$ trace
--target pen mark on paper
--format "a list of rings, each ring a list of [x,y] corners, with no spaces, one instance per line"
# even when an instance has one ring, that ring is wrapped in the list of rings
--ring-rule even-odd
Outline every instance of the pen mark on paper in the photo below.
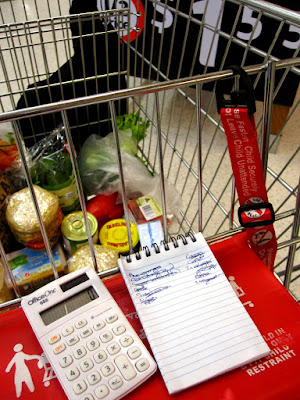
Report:
[[[174,267],[174,265],[170,263],[169,266],[162,267],[160,266],[150,269],[140,274],[129,273],[129,278],[131,281],[137,296],[143,304],[150,304],[157,299],[157,294],[169,288],[171,286],[160,286],[153,288],[153,282],[161,280],[180,273],[180,271]],[[149,285],[152,285],[150,290]]]
[[[202,261],[204,254],[201,252],[193,254],[187,256],[188,262],[187,269],[190,270],[195,270],[195,283],[197,284],[204,283],[207,285],[213,280],[217,278],[220,274],[216,274],[214,270],[217,266],[217,263],[212,260]]]
[[[203,257],[204,259],[204,253],[202,252],[198,252],[196,253],[187,255],[186,257],[189,261],[188,262],[189,264],[192,263],[196,262],[202,259]]]

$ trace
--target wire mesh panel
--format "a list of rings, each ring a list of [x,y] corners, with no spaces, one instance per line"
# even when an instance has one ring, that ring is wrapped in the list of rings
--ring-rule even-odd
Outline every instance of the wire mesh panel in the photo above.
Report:
[[[299,242],[299,197],[299,139],[297,133],[299,122],[299,45],[300,21],[297,13],[268,3],[252,0],[243,1],[217,0],[187,2],[177,1],[88,2],[56,3],[26,3],[16,1],[1,3],[0,43],[1,71],[0,78],[2,127],[11,124],[15,133],[23,167],[30,162],[27,150],[63,123],[71,147],[71,158],[78,189],[81,208],[85,215],[86,189],[81,180],[80,157],[83,146],[91,136],[104,137],[111,132],[118,139],[117,115],[139,112],[138,124],[150,123],[146,137],[137,137],[135,158],[141,165],[136,169],[133,162],[127,167],[121,136],[111,151],[117,161],[121,178],[119,190],[123,198],[126,220],[129,216],[127,205],[130,192],[138,189],[144,194],[148,180],[143,178],[143,169],[162,179],[157,181],[155,190],[162,205],[165,234],[174,235],[201,230],[206,238],[211,241],[241,230],[236,215],[237,201],[226,139],[216,106],[216,86],[221,80],[225,93],[240,84],[228,67],[233,64],[245,67],[255,86],[257,112],[255,116],[263,162],[266,172],[266,186],[276,214],[275,228],[279,245],[275,270],[294,294],[300,298],[298,286]],[[32,190],[32,181],[23,179]],[[5,265],[5,252],[1,247]],[[97,174],[92,182],[100,179]]]

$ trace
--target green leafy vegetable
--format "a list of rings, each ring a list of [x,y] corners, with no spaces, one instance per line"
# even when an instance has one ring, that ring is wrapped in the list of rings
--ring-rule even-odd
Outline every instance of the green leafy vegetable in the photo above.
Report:
[[[31,175],[34,183],[38,184],[42,187],[52,186],[56,186],[60,185],[64,183],[71,177],[72,173],[72,166],[70,157],[66,150],[61,151],[49,152],[38,160],[35,164],[31,169]]]
[[[149,126],[150,126],[150,122],[149,120],[145,121],[140,117],[140,114],[138,110],[136,113],[126,114],[117,117],[117,124],[118,130],[122,130],[131,129],[132,133],[132,138],[137,141],[137,143],[146,137],[146,132]]]
[[[29,150],[31,158],[32,165],[30,172],[33,182],[44,188],[55,187],[62,185],[69,181],[73,174],[72,163],[68,152],[65,147],[66,141],[63,130],[62,128],[59,128],[50,134],[37,143]]]

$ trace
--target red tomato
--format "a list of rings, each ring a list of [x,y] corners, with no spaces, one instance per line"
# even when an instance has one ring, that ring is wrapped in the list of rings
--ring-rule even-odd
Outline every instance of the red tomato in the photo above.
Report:
[[[0,170],[3,171],[7,169],[18,155],[18,150],[16,145],[11,145],[8,142],[4,141],[0,138]]]
[[[114,219],[123,217],[124,213],[122,204],[116,204],[118,196],[117,192],[110,195],[98,195],[93,198],[87,202],[87,211],[93,215],[94,215],[98,222],[98,228],[100,229],[102,225],[111,220]]]

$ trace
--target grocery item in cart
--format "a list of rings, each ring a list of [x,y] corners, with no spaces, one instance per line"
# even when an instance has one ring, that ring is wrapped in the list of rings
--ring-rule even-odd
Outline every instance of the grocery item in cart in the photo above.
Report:
[[[6,218],[10,228],[14,235],[17,241],[30,248],[35,249],[41,249],[45,247],[36,211],[29,188],[25,188],[13,194],[8,200],[6,212]],[[60,227],[63,216],[59,204],[58,197],[53,193],[49,192],[42,188],[36,185],[33,185],[42,220],[51,246],[52,247],[57,243],[60,236]]]
[[[116,192],[121,192],[121,180],[119,174],[119,168],[114,136],[110,134],[103,139],[95,135],[91,135],[85,142],[81,150],[79,160],[79,166],[81,178],[84,190],[87,195],[98,195],[100,194],[109,195]],[[125,183],[127,198],[132,199],[144,196],[151,197],[161,208],[161,183],[159,175],[153,176],[134,151],[136,144],[132,137],[132,128],[118,132],[121,151],[122,165]],[[165,180],[165,189],[167,212],[170,216],[181,212],[182,202],[180,194],[172,184]],[[130,202],[134,211],[137,206],[133,202]],[[142,222],[146,222],[145,218]]]
[[[151,247],[155,246],[155,243],[160,243],[165,240],[164,239],[164,235],[161,221],[159,220],[154,220],[156,221],[151,221],[146,223],[142,223],[138,225],[138,231],[140,240],[140,244],[142,249],[147,246],[150,250]]]
[[[100,242],[103,245],[116,250],[121,254],[127,254],[130,248],[129,243],[126,224],[126,219],[116,219],[108,222],[101,228],[99,236]],[[139,237],[137,227],[133,222],[130,222],[130,226],[132,242],[132,246],[135,251],[138,247],[139,241]]]
[[[12,132],[7,132],[6,130],[2,131],[0,129],[0,171],[5,171],[12,163],[18,156],[18,150],[16,145],[14,136]]]
[[[83,146],[80,151],[79,160],[79,168],[84,189],[87,195],[103,194],[108,195],[120,190],[120,183],[118,163],[114,133],[110,132],[106,137],[102,138],[96,135],[92,135],[85,141]],[[152,176],[138,157],[138,143],[146,137],[146,131],[149,125],[148,122],[143,121],[139,116],[139,112],[134,114],[128,114],[117,116],[118,134],[120,148],[122,155],[124,172],[126,170],[125,176],[130,176],[127,187],[128,191],[132,191],[131,187],[138,179],[138,183],[134,186],[138,186],[142,184],[147,185],[147,179]],[[139,176],[143,173],[142,177],[139,180],[136,172],[139,171]]]
[[[54,279],[53,271],[49,259],[46,249],[40,250],[35,250],[28,248],[24,248],[7,254],[8,263],[17,285],[22,296],[30,293]],[[66,259],[62,247],[58,244],[52,249],[53,258],[58,274],[63,276],[66,266]],[[5,274],[5,280],[8,288],[13,291],[12,283],[9,277]]]
[[[88,243],[88,237],[84,217],[82,211],[78,211],[70,214],[65,217],[62,222],[61,226],[61,230],[63,237],[64,248],[70,257],[75,253],[77,249]],[[97,220],[92,214],[88,213],[87,214],[90,232],[92,237],[93,243],[97,243],[98,239],[98,225]]]
[[[34,145],[29,151],[32,165],[30,170],[32,179],[33,181],[43,188],[54,193],[58,196],[60,207],[64,213],[75,211],[79,205],[79,198],[76,185],[75,177],[70,156],[67,147],[67,142],[64,133],[64,127],[60,126],[49,135]]]
[[[147,223],[149,221],[159,221],[163,224],[162,210],[159,204],[152,197],[146,196],[142,196],[135,199],[130,199],[128,202],[128,206],[134,218],[134,220],[138,225]],[[170,226],[174,215],[167,214],[167,225]]]
[[[119,253],[115,250],[106,246],[95,244],[93,245],[94,251],[97,263],[98,272],[106,271],[117,267],[118,263]],[[68,261],[68,271],[72,272],[85,267],[94,267],[93,260],[90,248],[88,244],[78,249],[74,254]]]
[[[7,301],[12,299],[12,296],[9,290],[5,281],[5,271],[3,266],[0,262],[0,303],[3,303]]]
[[[98,195],[88,200],[86,207],[87,211],[93,215],[94,215],[98,222],[98,228],[100,229],[107,222],[113,219],[121,218],[124,214],[123,205],[120,203],[118,203],[118,193],[116,192],[109,195]]]
[[[11,186],[8,180],[5,172],[1,171],[0,172],[0,240],[3,246],[5,251],[9,251],[11,246],[12,238],[12,234],[7,224],[5,216],[5,206],[7,199],[8,196],[11,195],[12,191],[11,190]]]

